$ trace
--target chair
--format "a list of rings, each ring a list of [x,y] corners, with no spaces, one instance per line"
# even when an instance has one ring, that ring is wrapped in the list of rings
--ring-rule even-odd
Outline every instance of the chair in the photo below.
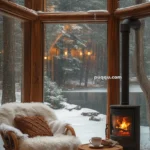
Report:
[[[4,131],[0,131],[4,144],[4,146],[5,150],[75,150],[79,149],[77,148],[80,143],[79,139],[77,138],[74,130],[70,125],[66,124],[64,127],[65,132],[61,134],[55,134],[55,132],[53,136],[39,136],[30,138],[25,136],[23,133],[24,137],[25,138],[21,138],[15,131],[16,127],[14,120],[15,117],[19,115],[26,116],[34,116],[38,115],[44,117],[44,119],[48,122],[53,122],[58,121],[58,120],[53,110],[48,106],[42,103],[6,103],[8,104],[3,104],[0,108],[0,125],[5,124],[9,126],[10,128]],[[11,127],[14,129],[15,130],[11,130]]]

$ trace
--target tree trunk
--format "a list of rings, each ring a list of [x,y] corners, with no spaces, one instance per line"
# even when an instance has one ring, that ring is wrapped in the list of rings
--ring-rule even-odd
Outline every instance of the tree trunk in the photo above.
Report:
[[[135,30],[136,51],[136,68],[137,78],[139,82],[141,89],[142,89],[147,101],[146,102],[147,110],[148,114],[147,115],[149,125],[150,127],[150,91],[149,93],[150,85],[150,81],[148,79],[144,69],[144,45],[143,41],[144,35],[144,30],[145,24],[144,20],[142,21],[141,22],[141,26],[140,30],[136,31]],[[146,0],[136,0],[136,4],[138,4],[146,2]]]
[[[3,85],[2,100],[2,104],[8,102],[14,102],[16,101],[15,94],[15,46],[14,48],[15,40],[14,31],[15,23],[14,19],[6,17],[4,17],[3,22],[3,31],[4,29],[3,36],[4,46],[3,63]]]

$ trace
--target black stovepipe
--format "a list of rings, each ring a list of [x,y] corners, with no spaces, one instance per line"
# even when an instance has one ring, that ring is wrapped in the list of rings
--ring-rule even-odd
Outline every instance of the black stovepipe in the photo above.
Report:
[[[141,24],[139,20],[137,19],[125,19],[121,24],[122,41],[122,98],[121,105],[129,105],[129,40],[130,28],[134,28],[132,29],[137,30],[140,28]]]

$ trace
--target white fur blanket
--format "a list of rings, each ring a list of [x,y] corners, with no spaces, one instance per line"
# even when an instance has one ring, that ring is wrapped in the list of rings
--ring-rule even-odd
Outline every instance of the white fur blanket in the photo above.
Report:
[[[7,104],[3,104],[0,108],[0,124],[3,123],[8,124],[6,125],[14,126],[14,120],[15,116],[19,115],[24,116],[32,116],[37,115],[42,116],[46,119],[45,120],[49,122],[51,120],[57,120],[57,118],[53,110],[54,109],[52,109],[48,106],[42,103],[5,103]]]
[[[50,136],[40,137],[38,136],[33,138],[21,139],[20,142],[20,146],[19,150],[77,150],[80,143],[79,139],[73,136],[59,135],[55,136]]]
[[[77,150],[79,143],[80,145],[80,140],[77,138],[73,136],[66,135],[60,134],[64,132],[64,127],[66,124],[65,122],[65,124],[58,122],[51,122],[52,131],[54,132],[54,136],[39,136],[32,138],[28,138],[28,135],[22,133],[20,130],[5,124],[1,124],[0,127],[0,131],[6,133],[4,132],[10,131],[14,131],[17,136],[19,140],[19,150]]]
[[[60,134],[64,134],[65,130],[65,126],[69,124],[68,123],[57,120],[53,120],[55,121],[49,121],[48,124],[49,125],[52,132],[54,136],[58,134],[59,135]]]
[[[69,123],[62,122],[58,120],[52,109],[45,105],[41,103],[7,103],[9,104],[5,104],[0,107],[0,131],[4,132],[11,131],[15,132],[18,137],[19,141],[19,150],[77,150],[78,145],[80,144],[80,140],[76,137],[67,135],[63,135],[63,134],[65,130],[65,126]],[[38,136],[33,138],[29,138],[19,130],[15,128],[14,123],[14,119],[16,115],[28,116],[39,115],[43,116],[45,118],[49,125],[54,135],[55,136],[41,136],[43,137]]]
[[[18,129],[14,127],[7,125],[3,123],[0,125],[0,132],[6,133],[6,132],[10,131],[14,132],[17,136],[19,138],[28,138],[28,134],[24,134]]]

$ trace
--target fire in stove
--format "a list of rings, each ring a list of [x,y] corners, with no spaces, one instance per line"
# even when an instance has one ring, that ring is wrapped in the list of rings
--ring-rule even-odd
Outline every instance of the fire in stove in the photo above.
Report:
[[[132,122],[131,124],[132,120],[131,122],[131,117],[119,116],[114,116],[112,117],[113,123],[113,135],[118,136],[131,136],[131,128]]]

